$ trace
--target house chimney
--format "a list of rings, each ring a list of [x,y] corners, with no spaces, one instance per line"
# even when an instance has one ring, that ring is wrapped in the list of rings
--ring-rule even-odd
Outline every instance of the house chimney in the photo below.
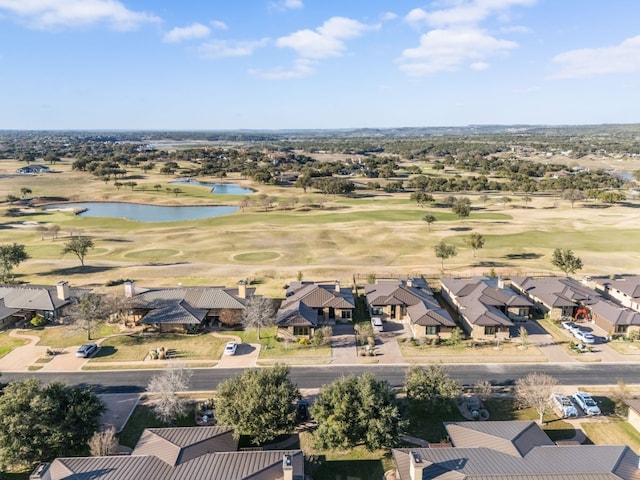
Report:
[[[124,287],[125,297],[127,298],[131,298],[135,296],[135,283],[132,281],[128,281],[124,283]]]
[[[293,456],[290,454],[285,454],[283,457],[283,461],[282,465],[283,471],[283,480],[293,480]]]
[[[423,471],[427,463],[424,461],[419,453],[415,451],[411,451],[409,455],[410,455],[410,476],[411,480],[422,480],[423,476]]]
[[[336,293],[340,293],[341,289],[340,288],[340,281],[336,280],[335,283],[335,291]]]
[[[241,298],[246,299],[247,297],[247,282],[244,280],[240,280],[238,283],[238,296]]]
[[[68,300],[70,297],[70,292],[69,285],[67,281],[61,281],[56,284],[57,296],[60,300]]]
[[[51,478],[50,471],[49,466],[50,468],[50,463],[40,463],[36,468],[30,475],[29,480],[50,480]]]
[[[413,287],[413,279],[409,278],[406,281],[406,286],[409,288]]]

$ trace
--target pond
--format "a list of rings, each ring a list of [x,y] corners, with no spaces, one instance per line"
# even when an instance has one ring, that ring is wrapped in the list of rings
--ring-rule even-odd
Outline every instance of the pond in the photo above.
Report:
[[[80,203],[71,203],[48,205],[43,210],[84,210],[77,215],[89,217],[105,217],[124,218],[140,222],[172,222],[203,219],[221,216],[236,212],[239,207],[231,206],[163,206],[113,202],[84,202]]]
[[[251,189],[242,187],[236,184],[228,183],[211,183],[192,180],[181,180],[170,182],[172,184],[197,185],[208,187],[211,189],[211,193],[215,195],[247,195],[255,192]]]

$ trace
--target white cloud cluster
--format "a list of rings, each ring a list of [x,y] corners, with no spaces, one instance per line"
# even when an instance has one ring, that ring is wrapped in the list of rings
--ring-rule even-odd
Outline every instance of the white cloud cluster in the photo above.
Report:
[[[588,78],[596,76],[640,72],[640,35],[626,39],[617,45],[607,47],[580,49],[565,52],[554,57],[553,62],[559,65],[559,70],[550,78],[561,79],[569,79]]]
[[[205,43],[200,46],[200,54],[203,58],[212,59],[217,59],[231,57],[249,56],[257,49],[265,46],[269,43],[269,39],[264,38],[259,40],[247,41],[213,40]]]
[[[16,17],[32,28],[41,29],[54,29],[92,25],[98,23],[107,23],[113,28],[119,30],[132,30],[145,23],[160,22],[160,18],[150,13],[133,11],[124,6],[120,1],[114,0],[0,0],[0,10]]]
[[[303,4],[302,0],[282,0],[275,2],[270,2],[268,7],[272,10],[278,10],[283,11],[295,9],[299,9],[303,8],[304,4]]]
[[[285,47],[294,49],[301,58],[320,59],[341,56],[346,49],[345,40],[359,36],[366,31],[372,28],[356,20],[344,17],[332,17],[315,30],[307,29],[297,31],[287,36],[281,37],[277,39],[276,44],[279,47]]]
[[[314,30],[308,29],[299,30],[289,35],[281,37],[275,41],[275,45],[281,48],[291,48],[297,53],[298,57],[292,69],[287,69],[280,67],[267,72],[255,70],[251,73],[270,79],[277,79],[300,78],[308,76],[314,73],[317,63],[323,59],[342,56],[346,50],[346,40],[361,36],[364,32],[380,27],[367,25],[356,20],[344,17],[332,17]]]
[[[185,27],[175,27],[164,35],[163,40],[166,43],[178,43],[187,40],[203,38],[207,37],[210,33],[211,30],[205,25],[198,23],[194,23]]]
[[[403,19],[413,27],[418,29],[427,28],[427,32],[421,35],[418,47],[405,49],[399,60],[401,70],[412,76],[422,76],[443,71],[455,71],[464,66],[479,71],[488,69],[490,65],[485,60],[490,57],[506,54],[519,46],[515,42],[498,38],[479,25],[492,16],[498,16],[502,21],[507,21],[509,9],[515,6],[529,6],[534,4],[537,0],[460,0],[453,3],[453,7],[429,11],[419,8],[414,8]],[[511,27],[513,31],[526,31],[521,27]]]

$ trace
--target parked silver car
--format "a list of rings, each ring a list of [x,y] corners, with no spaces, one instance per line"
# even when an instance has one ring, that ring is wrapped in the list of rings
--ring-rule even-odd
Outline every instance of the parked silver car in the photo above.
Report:
[[[551,393],[551,399],[554,405],[560,412],[563,418],[574,417],[578,417],[578,412],[576,408],[569,398],[565,395],[561,393]]]
[[[597,404],[587,392],[578,391],[572,396],[577,405],[583,410],[586,415],[600,415],[601,411]]]

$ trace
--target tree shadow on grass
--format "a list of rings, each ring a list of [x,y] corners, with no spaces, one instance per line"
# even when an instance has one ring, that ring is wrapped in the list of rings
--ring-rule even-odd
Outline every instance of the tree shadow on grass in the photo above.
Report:
[[[104,358],[112,356],[116,354],[118,350],[118,349],[113,346],[101,346],[98,350],[93,357],[94,358]]]
[[[49,274],[64,276],[64,275],[87,274],[92,274],[104,272],[109,271],[115,268],[111,266],[86,266],[80,266],[65,268],[55,269],[48,272]]]
[[[470,231],[473,229],[470,227],[451,227],[450,230],[458,232],[463,232]]]
[[[499,268],[508,267],[512,267],[513,265],[514,264],[504,262],[488,261],[478,261],[480,262],[476,262],[471,265],[473,267],[495,267],[501,267]]]
[[[512,260],[527,260],[538,259],[542,257],[544,255],[537,253],[511,253],[513,254],[508,254],[503,257]]]
[[[325,456],[321,455],[316,457],[305,466],[305,472],[309,471],[313,478],[329,480],[342,480],[346,479],[353,480],[359,480],[380,479],[384,477],[384,468],[381,460],[326,460]]]

